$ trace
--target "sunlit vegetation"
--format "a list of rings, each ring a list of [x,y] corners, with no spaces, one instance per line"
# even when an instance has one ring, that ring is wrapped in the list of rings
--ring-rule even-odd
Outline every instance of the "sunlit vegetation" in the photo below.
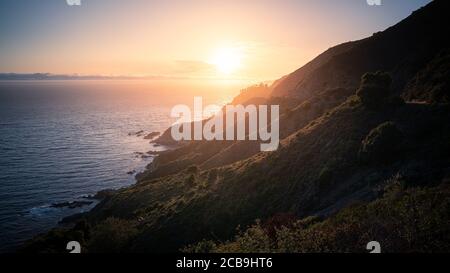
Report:
[[[402,181],[397,176],[386,183],[383,197],[373,202],[365,204],[356,204],[344,209],[336,215],[324,220],[317,217],[310,217],[299,220],[292,219],[274,225],[270,220],[265,222],[258,221],[246,230],[238,232],[234,239],[226,242],[204,241],[183,248],[182,251],[192,253],[214,252],[219,253],[256,253],[261,252],[268,253],[279,252],[284,253],[335,252],[367,252],[366,245],[369,241],[375,240],[380,242],[383,252],[448,252],[450,248],[448,244],[450,228],[449,220],[450,210],[449,188],[447,184],[437,188],[423,189],[419,188],[411,189],[405,189]]]

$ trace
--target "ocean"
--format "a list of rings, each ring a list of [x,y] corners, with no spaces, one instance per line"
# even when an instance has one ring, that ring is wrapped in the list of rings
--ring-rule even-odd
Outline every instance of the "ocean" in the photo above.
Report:
[[[161,88],[162,84],[126,81],[27,81],[17,82],[5,81],[0,83],[0,252],[14,251],[25,241],[56,226],[61,219],[70,215],[91,209],[97,202],[77,208],[55,208],[50,205],[65,202],[86,201],[85,196],[92,195],[103,189],[117,189],[135,183],[134,174],[141,171],[152,161],[151,157],[141,155],[151,150],[161,150],[165,147],[155,147],[141,135],[137,136],[134,132],[163,132],[174,121],[170,116],[170,108],[177,103],[188,103],[193,94],[176,90],[172,87]],[[220,96],[207,97],[206,101],[219,103],[231,98],[231,93],[219,92]],[[230,85],[227,90],[237,90]],[[200,91],[199,95],[206,95]]]

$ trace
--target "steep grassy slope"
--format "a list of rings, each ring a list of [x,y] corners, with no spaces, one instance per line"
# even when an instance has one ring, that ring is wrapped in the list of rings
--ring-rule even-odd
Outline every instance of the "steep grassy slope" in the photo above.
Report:
[[[377,111],[370,110],[360,103],[355,96],[286,139],[277,152],[258,154],[249,159],[221,168],[202,171],[193,166],[182,172],[154,180],[143,181],[136,185],[122,190],[105,200],[87,215],[87,221],[97,229],[106,230],[111,217],[125,221],[135,233],[120,250],[125,251],[175,251],[185,245],[204,239],[228,239],[233,235],[236,227],[250,225],[256,218],[265,219],[279,213],[291,213],[299,217],[311,215],[327,216],[356,201],[370,201],[377,197],[376,190],[386,180],[400,172],[409,186],[431,186],[448,178],[450,162],[450,110],[448,106],[415,104],[388,105]],[[394,123],[403,136],[392,145],[380,148],[386,159],[381,162],[360,157],[368,136],[383,134],[384,130],[378,128],[387,121]],[[98,245],[91,245],[97,251],[109,251]]]
[[[258,220],[256,224],[244,231],[240,231],[233,240],[222,243],[213,241],[202,241],[184,248],[185,252],[203,253],[207,252],[224,253],[257,253],[262,252],[297,253],[338,252],[367,253],[367,242],[374,241],[380,242],[382,253],[397,252],[407,253],[414,252],[450,252],[450,230],[449,220],[450,213],[449,184],[431,188],[405,188],[401,177],[396,176],[386,182],[385,188],[380,190],[381,198],[367,204],[356,204],[344,209],[337,214],[325,220],[315,217],[309,217],[300,220],[291,215],[281,214],[262,222]]]
[[[414,100],[421,101],[450,103],[450,51],[448,48],[438,53],[427,65],[427,66],[417,73],[415,77],[408,83],[404,96],[407,100]]]
[[[371,37],[358,41],[345,43],[329,49],[298,70],[278,80],[271,86],[257,85],[244,90],[232,103],[251,104],[280,104],[281,109],[280,126],[280,137],[284,138],[338,105],[352,95],[358,87],[361,76],[365,73],[380,70],[388,72],[393,80],[392,90],[409,101],[418,100],[425,102],[449,103],[448,72],[449,61],[448,56],[449,40],[446,34],[450,23],[447,13],[450,12],[450,5],[448,1],[438,0],[415,12],[409,17],[392,27]],[[175,173],[193,164],[203,169],[218,167],[251,157],[259,151],[259,142],[189,142],[177,143],[171,139],[170,130],[167,130],[157,142],[164,144],[175,144],[188,146],[172,152],[165,153],[150,166],[150,171],[138,177],[142,180]],[[271,99],[267,92],[271,92]]]
[[[393,88],[400,93],[405,91],[405,87],[412,78],[443,50],[448,48],[449,42],[448,36],[450,21],[448,15],[450,3],[444,0],[436,0],[420,10],[414,12],[411,16],[394,26],[382,32],[375,33],[372,37],[357,41],[347,43],[331,48],[303,67],[287,76],[273,88],[272,96],[286,96],[306,99],[328,89],[340,88],[353,89],[357,88],[361,77],[365,72],[381,70],[389,72],[393,79]]]
[[[196,165],[202,169],[206,169],[223,166],[229,164],[251,157],[260,151],[260,141],[188,141],[176,142],[171,139],[170,128],[162,134],[162,141],[157,140],[158,143],[169,145],[178,145],[177,149],[162,153],[148,168],[144,173],[138,175],[138,180],[144,180],[176,173],[192,165]],[[280,139],[283,139],[304,126],[321,115],[345,101],[345,99],[355,91],[341,88],[327,92],[322,92],[311,98],[302,102],[294,98],[273,97],[265,99],[250,100],[242,105],[247,105],[253,102],[256,106],[262,104],[269,105],[280,105],[280,116],[279,120],[280,128]]]

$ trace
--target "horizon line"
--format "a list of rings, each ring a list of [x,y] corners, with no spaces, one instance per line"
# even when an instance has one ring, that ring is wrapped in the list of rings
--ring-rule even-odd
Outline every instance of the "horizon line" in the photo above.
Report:
[[[162,75],[112,75],[80,74],[76,73],[72,74],[61,74],[45,72],[26,73],[8,72],[0,72],[0,81],[29,80],[166,80],[206,80],[229,81],[246,81],[267,82],[271,82],[277,79],[265,80],[252,78],[240,77],[206,77],[184,76]]]

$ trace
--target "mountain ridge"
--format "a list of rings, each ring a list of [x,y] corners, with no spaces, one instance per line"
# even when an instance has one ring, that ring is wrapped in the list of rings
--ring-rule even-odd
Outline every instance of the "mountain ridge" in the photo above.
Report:
[[[348,42],[329,49],[301,68],[286,76],[284,80],[275,86],[271,96],[292,96],[303,99],[308,98],[317,91],[326,89],[328,84],[334,87],[355,89],[359,85],[359,80],[364,73],[372,71],[382,70],[390,73],[393,79],[393,87],[398,93],[402,92],[409,79],[416,73],[442,50],[448,47],[450,40],[446,37],[445,30],[450,24],[450,19],[445,14],[449,7],[449,3],[444,1],[434,1],[426,6],[414,11],[411,15],[395,25],[364,39],[352,42]],[[314,72],[310,71],[315,70],[315,75],[307,77]]]

